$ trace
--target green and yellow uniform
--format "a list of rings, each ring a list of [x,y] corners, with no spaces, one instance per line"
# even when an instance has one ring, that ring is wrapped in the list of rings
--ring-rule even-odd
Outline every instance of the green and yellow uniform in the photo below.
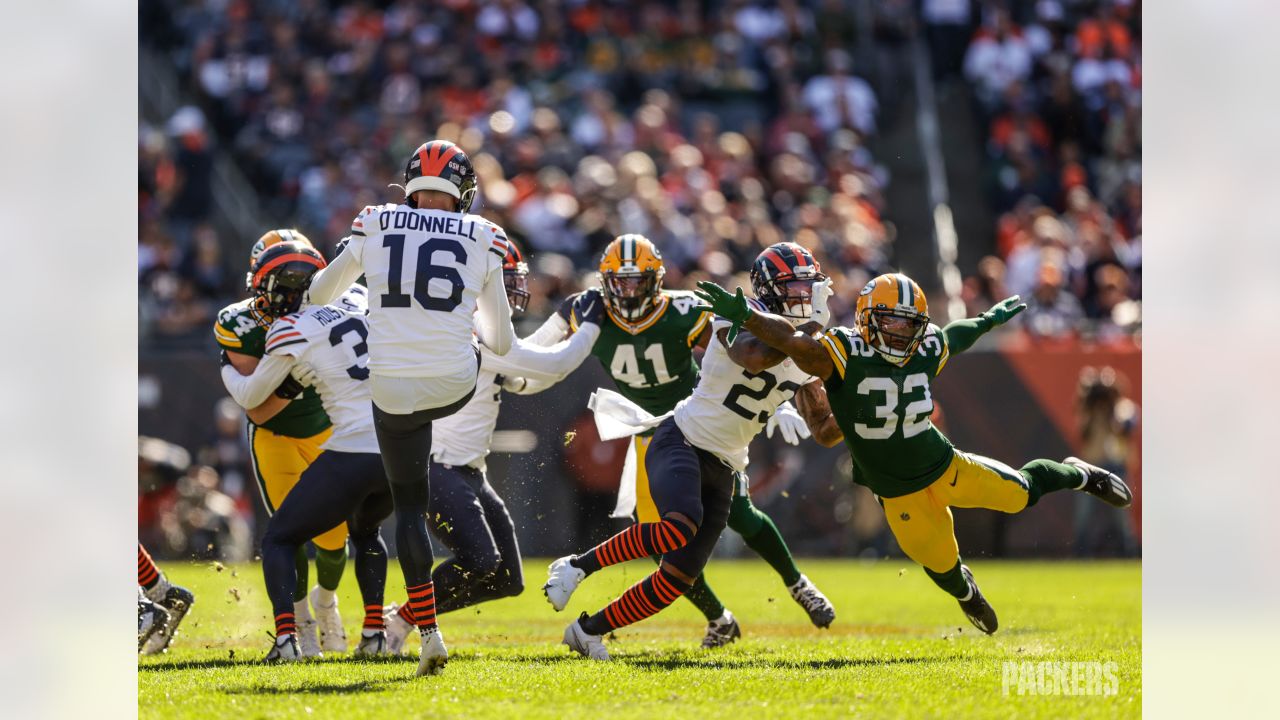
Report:
[[[654,313],[634,325],[609,312],[591,352],[614,379],[619,393],[655,416],[667,414],[682,400],[691,394],[698,380],[699,369],[692,350],[711,320],[711,313],[691,309],[700,302],[691,292],[663,289]],[[635,436],[637,513],[640,522],[655,522],[659,520],[656,506],[650,495],[644,459],[653,431]],[[570,328],[576,332],[578,319],[571,314],[569,320]]]
[[[331,422],[324,410],[319,395],[313,387],[307,387],[302,395],[291,401],[277,414],[263,424],[249,423],[248,434],[254,473],[269,514],[273,513],[300,478],[301,474],[321,453],[321,446],[331,435]],[[214,328],[215,338],[220,348],[257,358],[264,357],[267,329],[254,320],[250,311],[251,298],[227,306],[219,312]],[[327,550],[345,549],[347,530],[345,523],[313,539],[317,547]]]
[[[957,450],[930,419],[934,406],[930,390],[930,381],[942,371],[951,355],[947,333],[930,324],[915,354],[901,366],[886,361],[866,343],[856,329],[833,327],[820,337],[834,364],[834,373],[824,382],[831,407],[854,462],[854,480],[867,487],[880,498],[890,526],[905,554],[936,573],[946,572],[956,565],[958,553],[950,507],[980,507],[1012,513],[1027,507],[1030,497],[1028,482],[1020,472],[1000,462]]]

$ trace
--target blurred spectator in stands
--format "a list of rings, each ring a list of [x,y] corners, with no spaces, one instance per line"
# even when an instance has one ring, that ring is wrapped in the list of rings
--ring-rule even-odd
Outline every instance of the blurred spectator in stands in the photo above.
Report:
[[[1028,297],[1041,280],[1041,269],[1046,255],[1055,254],[1064,258],[1070,243],[1068,228],[1050,212],[1038,212],[1031,223],[1029,236],[1009,252],[1005,280],[1009,293]]]
[[[189,453],[178,445],[156,438],[139,435],[138,440],[138,507],[139,541],[150,548],[151,552],[161,557],[176,557],[160,527],[161,516],[170,510],[176,496],[176,483],[187,471],[191,461]]]
[[[954,76],[960,71],[972,31],[971,0],[923,0],[921,10],[925,31],[931,50],[932,69],[935,80],[946,80]]]
[[[1135,436],[1140,408],[1128,397],[1127,381],[1110,366],[1098,368],[1087,366],[1081,370],[1077,383],[1076,408],[1079,436],[1078,456],[1085,461],[1097,465],[1128,479],[1128,471],[1131,439]],[[1099,503],[1082,502],[1083,496],[1076,500],[1073,527],[1073,551],[1078,556],[1093,556],[1118,552],[1124,556],[1133,556],[1138,552],[1129,511],[1105,507]]]
[[[825,61],[825,74],[813,76],[803,88],[803,101],[814,116],[818,127],[829,134],[840,128],[851,128],[866,136],[874,134],[876,129],[877,100],[874,92],[866,81],[852,74],[852,61],[847,51],[840,49],[827,50]]]
[[[1031,49],[1005,9],[997,8],[991,15],[991,21],[978,32],[969,46],[964,61],[965,76],[974,83],[977,99],[988,115],[995,111],[1006,88],[1014,82],[1023,82],[1030,78],[1032,67]]]
[[[1031,336],[1039,338],[1065,338],[1073,336],[1084,316],[1076,296],[1066,289],[1066,280],[1061,257],[1046,255],[1041,263],[1036,286],[1027,301],[1028,308],[1022,316],[1022,324]]]
[[[172,507],[160,516],[160,526],[169,544],[179,556],[189,559],[217,559],[228,562],[243,562],[251,558],[253,540],[249,526],[239,512],[233,499],[218,489],[219,474],[209,466],[193,464],[177,482]]]
[[[965,303],[967,317],[974,317],[990,309],[993,305],[1011,294],[1005,286],[1005,264],[1000,258],[993,256],[986,256],[979,261],[976,274],[965,279],[962,291],[962,298]]]
[[[213,163],[206,130],[204,114],[195,106],[184,106],[176,111],[167,123],[167,132],[174,141],[173,165],[175,172],[173,196],[166,208],[166,214],[172,235],[183,252],[189,247],[194,224],[209,218],[212,199],[211,176]]]

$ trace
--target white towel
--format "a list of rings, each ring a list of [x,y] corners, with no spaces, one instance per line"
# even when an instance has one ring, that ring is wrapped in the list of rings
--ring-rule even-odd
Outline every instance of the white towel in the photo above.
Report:
[[[633,436],[653,428],[672,415],[674,411],[656,417],[615,391],[598,388],[590,397],[588,407],[593,411],[598,433],[603,441]],[[610,517],[619,518],[631,517],[636,505],[637,456],[635,442],[630,441],[625,459],[616,503]]]

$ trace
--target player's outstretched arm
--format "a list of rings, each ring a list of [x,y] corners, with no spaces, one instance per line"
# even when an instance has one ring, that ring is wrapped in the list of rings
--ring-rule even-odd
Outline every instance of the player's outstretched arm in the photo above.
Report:
[[[791,357],[801,370],[823,379],[829,378],[835,370],[830,357],[820,343],[811,336],[797,330],[783,318],[754,310],[747,304],[740,287],[733,296],[713,282],[699,281],[696,295],[708,304],[694,309],[706,309],[731,321],[734,325],[728,329],[726,337],[731,344],[735,338],[738,326],[743,326],[767,345]]]
[[[740,332],[731,345],[726,338],[730,328],[722,327],[717,332],[717,336],[725,346],[731,360],[749,372],[756,373],[774,366],[781,362],[787,357],[785,353],[770,346],[751,334]],[[812,321],[799,326],[795,331],[811,335],[821,329],[821,324]]]
[[[1001,301],[975,318],[955,320],[942,329],[950,354],[960,353],[970,348],[983,334],[1005,323],[1026,309],[1028,305],[1019,302],[1019,296],[1015,295]]]
[[[347,246],[334,260],[312,277],[305,303],[322,305],[334,302],[359,278],[363,271],[359,258],[359,252],[365,238],[353,237],[348,240]]]
[[[269,398],[288,376],[294,364],[294,359],[268,355],[260,360],[248,375],[242,373],[230,358],[222,365],[221,374],[226,390],[238,404],[247,410],[256,408]]]
[[[511,320],[511,311],[506,293],[501,266],[496,264],[491,267],[484,284],[477,298],[477,310],[475,320],[476,333],[482,343],[500,357],[509,352],[515,341],[515,332]]]
[[[825,447],[834,447],[845,439],[835,419],[826,392],[821,380],[816,378],[801,386],[795,393],[795,398],[797,410],[808,426],[814,440]]]
[[[526,383],[519,388],[518,394],[532,394],[521,392],[532,382],[541,391],[562,380],[583,362],[589,354],[601,330],[597,324],[584,324],[571,338],[549,347],[540,347],[525,340],[518,340],[506,355],[500,356],[485,353],[482,362],[484,368],[505,376],[525,378]]]

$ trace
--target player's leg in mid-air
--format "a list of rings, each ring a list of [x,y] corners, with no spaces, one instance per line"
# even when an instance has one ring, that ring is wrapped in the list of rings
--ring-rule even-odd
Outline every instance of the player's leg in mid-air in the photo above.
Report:
[[[723,646],[741,637],[741,629],[735,616],[720,600],[706,579],[705,573],[700,573],[684,596],[690,602],[703,614],[708,624],[700,646],[707,649]],[[638,435],[633,438],[636,455],[636,521],[641,522],[656,522],[660,519],[650,490],[646,463],[647,451],[653,435]],[[655,555],[653,559],[655,563],[660,563],[660,557]]]
[[[388,492],[380,456],[370,453],[351,453],[326,451],[304,472],[300,480],[271,517],[262,541],[263,571],[267,592],[272,604],[276,635],[274,645],[265,660],[284,661],[301,659],[303,655],[297,639],[298,625],[294,609],[294,600],[297,583],[295,558],[297,549],[307,540],[341,524],[369,497]],[[385,580],[386,557],[385,548],[376,537],[376,521],[364,521],[357,545],[357,578],[367,605],[374,601],[378,606],[376,615],[381,620],[381,595]]]
[[[330,526],[311,539],[316,548],[316,586],[311,590],[308,604],[309,564],[304,544],[298,544],[294,555],[297,583],[293,593],[293,615],[297,624],[297,639],[303,655],[307,657],[318,656],[322,650],[344,651],[346,642],[338,609],[336,591],[347,564],[347,528],[344,521],[336,527]],[[329,428],[309,438],[293,438],[250,424],[248,429],[253,468],[268,515],[273,515],[297,483],[305,470],[322,453],[321,446],[334,432]],[[322,647],[320,632],[325,633]]]
[[[798,568],[784,540],[771,518],[751,503],[749,484],[746,474],[740,474],[736,484],[727,526],[742,536],[745,543],[772,567],[778,574],[796,603],[804,609],[815,627],[828,628],[835,618],[835,610],[828,599]]]
[[[692,446],[671,418],[658,427],[648,454],[647,463],[653,496],[663,520],[657,523],[642,523],[635,525],[585,554],[573,558],[571,562],[588,574],[600,568],[660,550],[663,556],[658,570],[629,589],[602,610],[592,615],[584,613],[565,630],[564,641],[574,651],[593,659],[609,659],[601,637],[621,627],[633,624],[660,612],[689,590],[694,579],[702,572],[727,521],[733,486],[734,471],[712,454]]]
[[[438,564],[432,574],[435,589],[437,613],[444,613],[497,599],[519,595],[524,587],[521,559],[513,521],[505,505],[480,469],[433,463],[431,474],[431,512],[429,518],[433,533],[453,553],[452,557]],[[414,622],[411,608],[406,604],[387,614],[387,632],[391,652],[400,652]]]
[[[1128,507],[1133,497],[1121,478],[1107,471],[1074,458],[1062,462],[1040,459],[1028,463],[1018,470],[992,459],[956,450],[952,464],[941,477],[927,488],[901,497],[882,499],[887,520],[904,553],[924,567],[927,574],[942,589],[957,598],[963,611],[973,624],[985,633],[994,633],[998,627],[996,614],[979,589],[969,568],[961,562],[954,534],[951,507],[990,509],[1015,514],[1034,504],[1046,493],[1071,489],[1089,493],[1116,507]]]
[[[185,588],[171,584],[143,546],[138,544],[138,583],[140,590],[140,650],[148,655],[162,652],[168,647],[181,623],[194,601],[194,595]],[[144,614],[149,620],[145,629],[146,638],[142,637],[144,630],[142,620]],[[153,604],[158,608],[142,607]],[[152,623],[156,619],[161,621],[157,624]]]

